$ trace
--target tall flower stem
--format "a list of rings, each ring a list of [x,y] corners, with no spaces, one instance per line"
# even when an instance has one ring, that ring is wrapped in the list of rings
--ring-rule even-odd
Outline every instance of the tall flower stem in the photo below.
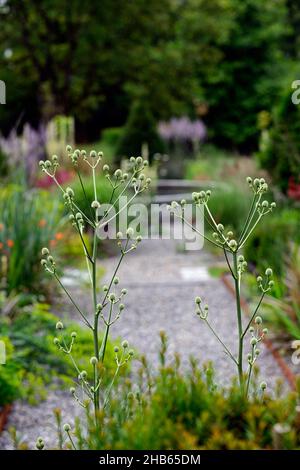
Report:
[[[238,363],[237,368],[238,366],[238,372],[240,387],[242,392],[244,391],[244,387],[243,364],[243,336],[242,313],[241,307],[240,290],[240,277],[238,271],[237,252],[234,252],[233,254],[234,278],[235,290],[236,304],[236,308],[238,328]]]

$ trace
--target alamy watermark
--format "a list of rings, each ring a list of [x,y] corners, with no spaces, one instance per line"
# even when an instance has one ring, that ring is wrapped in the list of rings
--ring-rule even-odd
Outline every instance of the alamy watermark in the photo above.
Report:
[[[151,239],[180,240],[184,242],[185,250],[199,250],[203,248],[204,240],[203,236],[204,232],[204,221],[203,208],[184,201],[184,220],[176,215],[174,208],[166,204],[152,203],[147,204],[142,202],[130,203],[130,199],[126,196],[121,196],[118,200],[118,205],[110,204],[101,204],[97,209],[97,235],[99,239],[125,239],[129,230],[145,239]]]
[[[4,81],[0,80],[0,104],[6,104],[6,85]]]

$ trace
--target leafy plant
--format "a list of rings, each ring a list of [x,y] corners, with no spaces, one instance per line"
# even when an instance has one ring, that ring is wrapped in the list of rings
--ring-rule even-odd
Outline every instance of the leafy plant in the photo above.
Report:
[[[268,299],[266,306],[266,312],[268,320],[277,326],[282,333],[282,328],[294,339],[300,339],[300,295],[299,291],[300,279],[300,248],[298,244],[293,244],[289,244],[290,252],[285,258],[286,268],[285,277],[284,275],[285,294],[283,298],[275,299]]]
[[[252,178],[248,177],[247,182],[253,193],[253,198],[243,227],[239,236],[235,239],[232,230],[226,231],[223,223],[217,223],[210,209],[211,190],[192,193],[196,207],[203,209],[205,220],[213,232],[211,238],[200,232],[185,216],[185,209],[186,201],[182,201],[180,205],[174,201],[170,207],[174,214],[206,240],[223,251],[234,285],[236,305],[236,314],[238,335],[237,354],[233,353],[226,345],[214,329],[208,318],[209,306],[204,304],[199,296],[195,299],[197,314],[211,331],[226,353],[235,365],[238,373],[240,389],[243,395],[248,396],[253,368],[260,352],[258,346],[267,333],[267,329],[262,327],[262,319],[258,314],[260,306],[266,294],[272,289],[274,282],[271,278],[273,274],[271,267],[265,270],[265,277],[257,276],[258,287],[261,292],[261,297],[250,319],[244,327],[243,322],[241,300],[241,283],[243,275],[247,267],[247,263],[241,251],[261,220],[275,208],[276,204],[263,200],[263,196],[268,190],[268,186],[264,179]],[[247,371],[244,367],[244,345],[248,331],[251,335],[250,344],[250,350],[247,355]],[[267,387],[264,382],[260,385],[263,390]]]
[[[216,384],[213,367],[208,363],[200,370],[195,360],[191,359],[189,372],[183,373],[181,369],[180,358],[177,354],[172,361],[167,361],[166,353],[167,349],[166,338],[162,332],[161,337],[162,341],[159,368],[151,373],[147,362],[144,357],[139,374],[140,379],[138,387],[129,380],[121,384],[106,415],[101,414],[101,430],[95,428],[90,418],[87,433],[82,431],[81,423],[77,422],[74,438],[76,448],[81,449],[143,450],[196,449],[222,450],[271,449],[277,448],[286,449],[294,449],[300,447],[299,432],[299,423],[297,411],[297,393],[291,393],[280,399],[280,383],[274,398],[260,392],[254,395],[248,401],[242,396],[235,379],[228,389],[224,389]],[[277,430],[279,427],[285,431],[280,434]]]
[[[55,239],[55,234],[61,217],[60,206],[57,202],[51,200],[45,192],[35,191],[26,192],[21,188],[17,186],[8,186],[0,190],[0,258],[2,261],[0,268],[0,277],[2,281],[3,287],[8,295],[12,292],[19,292],[23,290],[39,291],[40,292],[43,286],[40,281],[39,270],[39,260],[38,253],[44,245],[49,243],[51,239]]]
[[[74,381],[70,378],[73,372],[73,366],[68,357],[57,355],[57,348],[53,342],[53,326],[61,320],[50,312],[47,304],[36,303],[17,310],[12,318],[1,316],[0,321],[1,334],[5,336],[13,347],[13,364],[10,359],[6,362],[10,369],[13,365],[14,373],[22,385],[22,391],[18,393],[32,405],[46,398],[49,387],[64,388],[72,386]],[[77,335],[78,339],[72,353],[77,364],[91,375],[92,367],[88,359],[93,346],[93,340],[87,330],[74,323],[70,323],[65,333],[69,335]],[[104,379],[108,385],[114,374],[114,346],[110,341],[107,346],[106,374]],[[7,391],[12,402],[16,396],[15,392]]]
[[[13,357],[13,346],[10,341],[8,337],[4,336],[2,331],[0,339],[4,342],[6,351],[6,363],[0,365],[0,407],[11,403],[17,398],[21,395],[21,375],[17,365]]]
[[[53,276],[63,290],[88,329],[93,340],[93,351],[90,356],[91,374],[78,363],[74,357],[73,352],[77,339],[77,335],[75,331],[68,335],[61,320],[56,323],[57,337],[53,340],[59,351],[71,359],[77,376],[77,387],[72,387],[70,391],[73,397],[82,407],[86,408],[88,403],[92,403],[94,411],[94,424],[98,429],[100,412],[105,412],[110,400],[115,381],[121,369],[126,365],[133,355],[133,350],[129,349],[128,341],[124,340],[120,350],[117,346],[114,351],[116,367],[115,373],[109,385],[105,388],[105,365],[107,361],[107,346],[111,327],[120,317],[124,308],[123,299],[127,292],[125,288],[118,292],[113,292],[113,288],[118,290],[119,279],[117,275],[118,270],[126,255],[137,247],[142,237],[134,237],[134,231],[129,226],[124,241],[122,233],[117,232],[117,244],[120,250],[120,257],[109,284],[104,287],[100,295],[98,288],[97,254],[99,230],[107,225],[108,221],[117,216],[110,212],[115,206],[118,201],[113,202],[115,193],[120,196],[130,187],[134,194],[127,202],[127,206],[139,194],[148,189],[150,182],[150,178],[146,178],[143,172],[148,163],[140,157],[130,159],[128,173],[118,169],[110,175],[108,164],[104,165],[102,169],[111,186],[111,199],[112,205],[101,215],[100,211],[101,203],[97,189],[97,178],[103,154],[92,150],[88,156],[84,150],[74,150],[68,145],[67,152],[78,175],[82,188],[82,192],[86,196],[85,188],[81,175],[81,169],[84,164],[91,172],[93,184],[94,198],[91,204],[91,214],[87,215],[80,208],[74,191],[69,187],[65,189],[60,185],[56,178],[56,173],[59,166],[58,157],[54,155],[51,160],[41,161],[40,166],[43,172],[52,178],[62,193],[65,204],[69,212],[70,222],[80,238],[89,276],[92,298],[92,304],[88,312],[81,309],[63,283],[61,279],[54,259],[48,248],[43,247],[41,263],[47,273]],[[86,225],[93,231],[93,240],[92,253],[88,248],[84,241],[83,235]],[[64,428],[73,444],[69,424],[65,423]],[[104,326],[103,336],[99,334],[100,321]],[[39,441],[36,446],[40,447],[44,444]]]

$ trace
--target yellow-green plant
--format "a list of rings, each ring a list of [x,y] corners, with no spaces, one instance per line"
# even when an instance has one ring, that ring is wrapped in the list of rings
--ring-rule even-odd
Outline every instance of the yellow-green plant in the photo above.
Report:
[[[267,333],[267,329],[262,327],[262,319],[257,313],[266,294],[272,289],[274,282],[271,278],[273,274],[271,268],[266,269],[264,278],[258,275],[257,281],[261,294],[259,301],[250,318],[244,325],[241,302],[241,283],[243,274],[247,268],[247,262],[241,252],[260,221],[276,207],[275,202],[270,203],[262,198],[268,190],[268,185],[264,179],[247,177],[247,182],[253,193],[253,199],[239,237],[235,237],[231,230],[226,231],[223,224],[217,223],[209,207],[209,202],[211,195],[211,190],[193,193],[193,200],[196,206],[202,209],[206,222],[212,230],[212,239],[199,231],[185,216],[185,209],[186,201],[182,200],[180,205],[174,201],[170,207],[176,216],[205,239],[223,251],[229,270],[234,282],[238,338],[237,353],[233,353],[220,337],[211,324],[208,318],[209,306],[203,304],[201,297],[197,297],[195,301],[199,318],[206,324],[223,348],[225,352],[235,364],[238,373],[240,388],[243,394],[248,395],[254,365],[260,352],[258,346]],[[250,350],[247,355],[247,369],[244,368],[244,344],[248,331],[250,335]],[[261,389],[265,391],[266,383],[261,382]]]
[[[104,285],[100,295],[99,288],[99,281],[97,273],[99,230],[120,213],[126,206],[118,206],[119,199],[127,190],[131,190],[127,205],[138,195],[149,188],[151,180],[145,177],[143,171],[148,164],[142,157],[131,157],[128,163],[128,172],[118,169],[112,173],[107,163],[102,167],[102,152],[91,151],[88,156],[84,150],[73,149],[67,145],[67,153],[76,171],[82,190],[80,197],[87,197],[81,172],[82,165],[86,165],[90,171],[94,190],[94,199],[91,204],[90,213],[82,210],[77,202],[78,195],[69,187],[65,189],[61,186],[56,177],[56,172],[59,165],[58,157],[54,155],[51,160],[41,161],[40,166],[43,172],[50,176],[61,191],[69,216],[70,222],[80,238],[89,276],[92,298],[92,302],[89,311],[84,311],[78,304],[62,281],[54,259],[47,246],[42,249],[42,258],[41,263],[47,273],[51,274],[59,284],[86,326],[90,329],[93,339],[94,349],[90,359],[93,371],[91,378],[85,370],[81,370],[74,359],[72,352],[77,336],[74,331],[68,338],[64,333],[64,326],[62,322],[57,322],[56,327],[58,334],[54,341],[60,351],[69,356],[74,365],[77,376],[77,386],[70,389],[71,394],[81,406],[87,407],[89,402],[93,403],[95,427],[98,427],[99,412],[104,410],[108,405],[115,380],[121,367],[129,361],[133,353],[125,339],[122,343],[122,348],[115,347],[116,371],[110,384],[104,388],[102,377],[105,370],[106,348],[111,326],[118,321],[124,308],[123,299],[127,292],[125,288],[119,289],[119,280],[117,274],[121,264],[127,254],[136,249],[141,240],[141,236],[135,236],[133,229],[129,227],[125,235],[119,232],[115,235],[120,252],[120,257],[110,281],[108,285]],[[101,168],[111,187],[111,205],[101,216],[100,211],[101,204],[97,192],[97,181]],[[92,249],[88,249],[83,236],[84,230],[88,227],[93,233]],[[72,442],[70,425],[66,422],[64,429]],[[38,448],[43,448],[43,443],[40,438],[37,443]]]

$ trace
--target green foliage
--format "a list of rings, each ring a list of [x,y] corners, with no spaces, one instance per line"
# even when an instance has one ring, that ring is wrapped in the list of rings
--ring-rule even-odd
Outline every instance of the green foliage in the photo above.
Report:
[[[91,205],[94,200],[94,190],[93,181],[89,178],[84,176],[80,177],[84,187],[84,192],[81,183],[79,179],[74,180],[72,183],[72,189],[74,190],[76,203],[80,209],[86,216],[90,218],[92,213],[92,209]],[[116,191],[111,202],[111,199],[112,188],[110,182],[102,175],[97,178],[96,184],[98,197],[101,204],[113,203],[117,197],[118,191]]]
[[[49,306],[45,304],[34,304],[19,311],[12,319],[1,317],[0,322],[0,330],[13,346],[13,355],[9,355],[6,366],[0,370],[0,383],[10,377],[13,385],[17,379],[22,386],[17,387],[15,393],[9,386],[9,380],[5,390],[9,401],[13,401],[19,394],[31,404],[35,404],[47,397],[47,390],[54,388],[67,388],[75,383],[71,378],[74,374],[74,367],[71,358],[58,354],[57,347],[53,342],[55,334],[55,325],[60,319],[49,312]],[[65,332],[66,337],[73,331],[77,333],[77,340],[73,350],[73,358],[81,368],[87,371],[92,376],[92,367],[88,359],[93,355],[93,341],[88,332],[77,324],[70,323]],[[110,341],[107,347],[107,359],[105,381],[108,382],[113,376],[115,368],[113,345]],[[123,374],[127,372],[125,368]]]
[[[1,250],[0,254],[5,256],[5,261],[0,269],[0,273],[5,290],[9,295],[12,291],[17,292],[28,289],[34,291],[42,287],[40,274],[39,253],[42,247],[50,241],[54,236],[57,225],[60,219],[60,208],[59,204],[55,202],[44,192],[38,191],[26,192],[20,187],[13,186],[9,186],[0,189],[0,221],[1,227],[0,234]]]
[[[7,157],[0,148],[0,178],[2,178],[7,175],[8,171],[8,168]]]
[[[235,231],[240,231],[246,218],[250,202],[250,195],[242,191],[238,186],[231,185],[227,188],[214,190],[213,198],[211,198],[210,205],[212,211],[215,217],[217,223],[224,223],[225,221],[227,225]]]
[[[273,426],[278,423],[289,424],[291,429],[282,440],[283,449],[295,449],[300,447],[299,432],[299,423],[296,410],[297,394],[292,392],[284,398],[274,397],[260,394],[247,401],[243,398],[235,381],[226,390],[216,385],[213,368],[208,364],[203,370],[199,370],[195,361],[191,360],[190,372],[186,374],[181,373],[179,357],[171,364],[165,362],[165,354],[162,350],[160,368],[152,375],[146,362],[140,371],[141,382],[138,390],[127,380],[118,391],[118,398],[123,397],[122,408],[116,400],[112,401],[108,417],[101,416],[101,432],[90,426],[87,439],[83,438],[79,424],[74,435],[81,438],[78,442],[78,448],[91,449],[159,450],[176,449],[239,450],[274,449]]]
[[[123,134],[119,142],[118,147],[116,152],[118,156],[123,156],[130,157],[133,155],[141,155],[143,145],[147,144],[150,156],[151,157],[156,153],[162,153],[164,150],[164,146],[163,142],[159,136],[157,130],[157,124],[149,108],[146,107],[142,100],[134,102],[130,111],[127,122],[125,126]]]
[[[300,109],[299,105],[294,105],[291,99],[292,95],[291,83],[294,80],[291,78],[285,87],[276,106],[274,108],[270,117],[271,121],[270,127],[262,131],[260,149],[257,155],[258,160],[261,166],[269,171],[275,181],[285,193],[287,191],[289,179],[292,177],[296,182],[299,182],[300,146],[299,136],[300,130]],[[294,76],[297,77],[297,72]]]
[[[21,395],[21,377],[20,372],[14,358],[14,349],[8,337],[2,336],[3,332],[1,330],[1,335],[0,340],[4,341],[6,350],[6,364],[0,364],[0,407],[11,403],[17,398]]]
[[[108,145],[114,149],[116,149],[118,144],[122,137],[124,132],[124,128],[122,127],[115,127],[111,128],[108,128],[103,130],[101,135],[103,144],[107,144]]]
[[[228,35],[220,46],[219,52],[223,59],[218,65],[217,73],[209,73],[204,69],[204,75],[202,84],[209,107],[207,118],[208,127],[211,128],[215,142],[234,147],[250,149],[256,146],[258,134],[257,127],[257,113],[263,109],[270,109],[280,89],[281,80],[285,72],[282,51],[282,42],[286,29],[285,19],[286,15],[285,0],[280,0],[276,2],[261,2],[261,0],[232,0],[227,3],[231,17],[231,23]]]
[[[258,272],[262,272],[270,265],[273,267],[274,271],[279,278],[284,274],[285,258],[290,252],[290,241],[299,239],[300,217],[297,210],[290,210],[286,209],[281,211],[270,218],[267,225],[260,225],[249,240],[244,252],[245,256],[248,260],[256,265]]]

